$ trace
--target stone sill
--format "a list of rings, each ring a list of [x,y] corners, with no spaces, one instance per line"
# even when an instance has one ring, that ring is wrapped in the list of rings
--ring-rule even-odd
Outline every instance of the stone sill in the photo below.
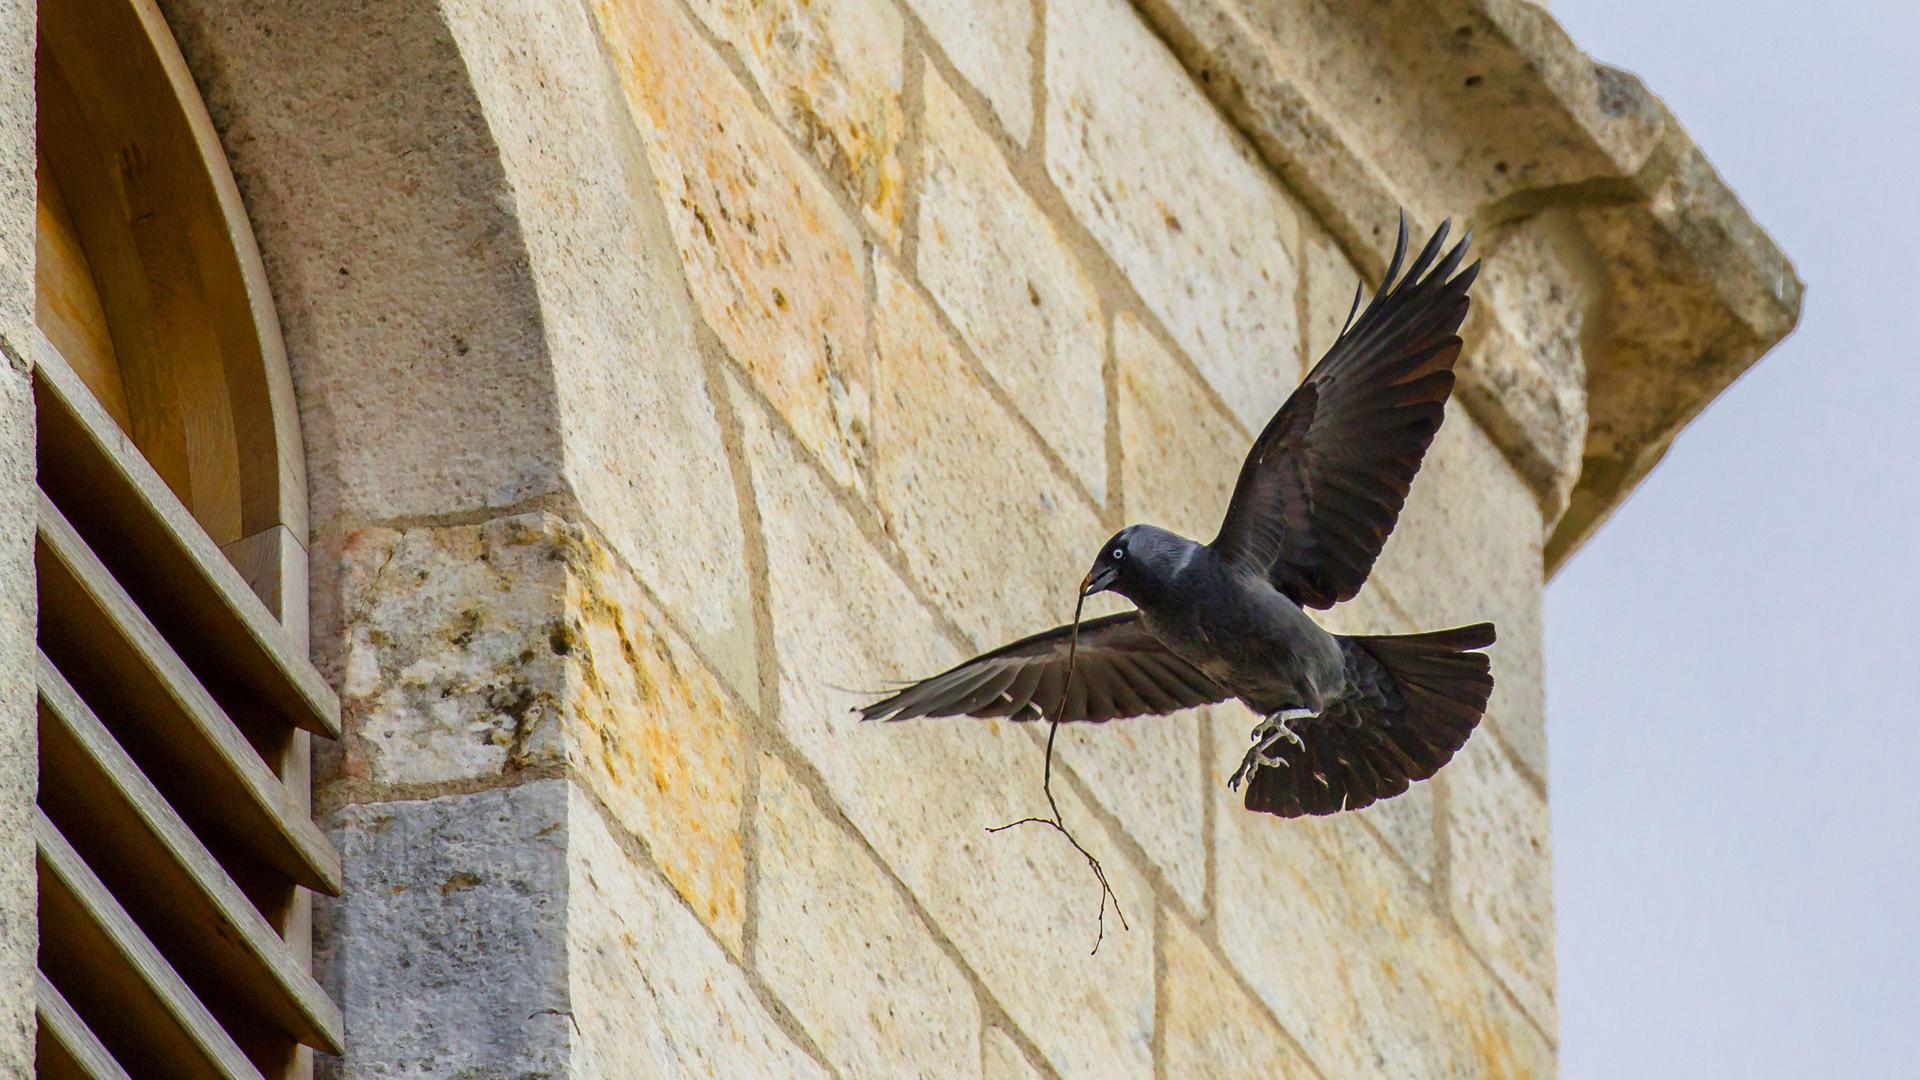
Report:
[[[1362,272],[1377,280],[1391,252],[1395,215],[1404,206],[1416,235],[1447,215],[1472,225],[1487,261],[1459,395],[1534,490],[1544,512],[1546,572],[1555,571],[1660,460],[1678,430],[1796,325],[1804,287],[1789,261],[1747,211],[1666,107],[1632,74],[1592,61],[1545,10],[1528,0],[1409,0],[1393,4],[1322,5],[1303,0],[1135,0],[1146,17],[1283,183],[1320,218]]]

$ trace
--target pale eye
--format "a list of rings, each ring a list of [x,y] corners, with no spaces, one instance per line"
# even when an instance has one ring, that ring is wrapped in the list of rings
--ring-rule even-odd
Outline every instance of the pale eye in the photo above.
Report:
[[[1113,559],[1117,561],[1124,559],[1125,552],[1123,548],[1116,547],[1111,554]]]

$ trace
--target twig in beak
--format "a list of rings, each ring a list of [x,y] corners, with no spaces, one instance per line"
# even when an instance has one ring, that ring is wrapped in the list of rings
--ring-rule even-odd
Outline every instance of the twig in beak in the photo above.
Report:
[[[1101,864],[1064,825],[1057,803],[1051,791],[1051,766],[1059,723],[1069,696],[1077,655],[1077,642],[1088,586],[1093,578],[1091,572],[1083,582],[1077,600],[1071,629],[1067,664],[1058,701],[1049,715],[1050,727],[1046,743],[1043,776],[1043,789],[1052,817],[1029,817],[987,829],[988,833],[996,833],[1027,824],[1039,824],[1048,826],[1059,832],[1087,861],[1101,888],[1096,938],[1092,953],[1096,955],[1104,936],[1104,914],[1107,901],[1111,900],[1124,929],[1131,930],[1117,895],[1112,888]]]

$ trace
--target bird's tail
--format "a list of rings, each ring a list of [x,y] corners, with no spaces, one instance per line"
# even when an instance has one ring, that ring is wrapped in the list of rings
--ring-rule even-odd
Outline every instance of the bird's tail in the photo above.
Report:
[[[1413,782],[1430,778],[1464,745],[1484,713],[1494,685],[1488,655],[1481,651],[1495,643],[1494,625],[1485,623],[1413,635],[1340,637],[1352,693],[1329,706],[1316,723],[1301,728],[1304,747],[1281,741],[1276,753],[1286,764],[1260,767],[1248,781],[1245,799],[1247,808],[1291,817],[1358,809],[1405,792]]]

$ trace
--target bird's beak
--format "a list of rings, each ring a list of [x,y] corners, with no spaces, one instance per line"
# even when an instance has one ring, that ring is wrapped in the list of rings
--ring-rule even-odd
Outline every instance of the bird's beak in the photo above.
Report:
[[[1118,571],[1113,567],[1103,564],[1099,564],[1090,570],[1083,580],[1080,591],[1082,597],[1105,591],[1112,587],[1118,577]]]

